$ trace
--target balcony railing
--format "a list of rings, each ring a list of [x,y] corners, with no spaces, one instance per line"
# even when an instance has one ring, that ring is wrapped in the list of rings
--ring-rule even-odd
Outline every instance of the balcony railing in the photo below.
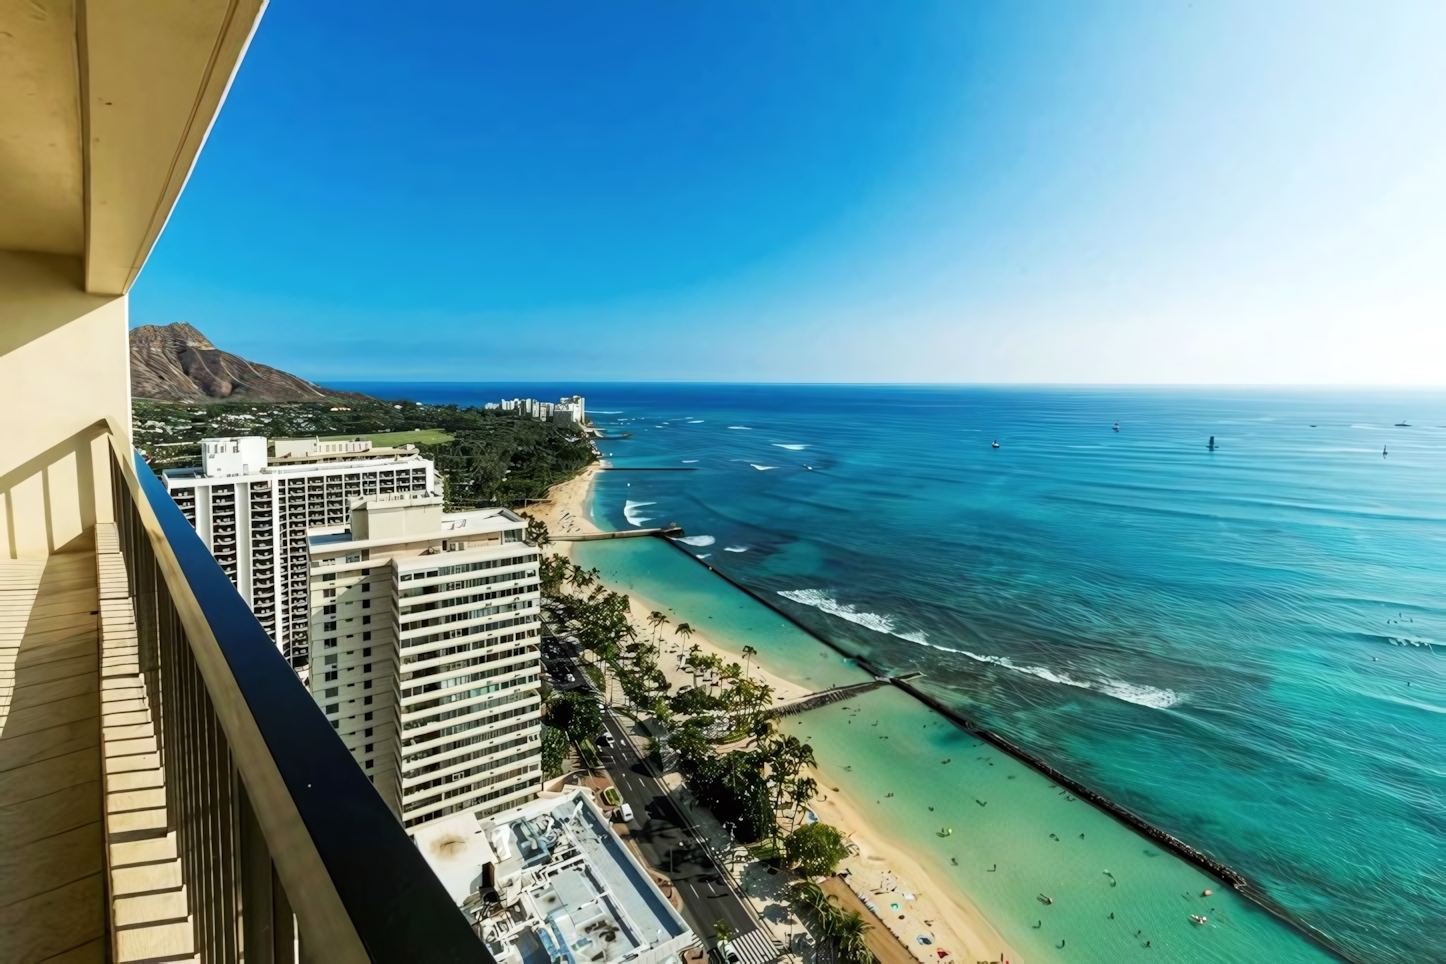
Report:
[[[117,536],[135,616],[137,647],[164,778],[166,832],[174,834],[198,960],[268,964],[307,962],[494,962],[232,584],[142,459],[113,449],[112,474]]]

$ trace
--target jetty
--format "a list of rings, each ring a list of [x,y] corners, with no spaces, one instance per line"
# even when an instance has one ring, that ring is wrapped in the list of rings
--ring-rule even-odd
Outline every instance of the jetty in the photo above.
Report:
[[[648,472],[688,472],[697,471],[697,467],[687,466],[670,466],[658,467],[636,466],[599,466],[597,471]]]
[[[643,528],[604,532],[560,534],[551,534],[549,538],[551,542],[581,542],[628,538],[649,537],[678,538],[685,535],[685,530],[677,525],[658,528]]]
[[[847,699],[889,684],[888,678],[877,678],[867,682],[832,688],[784,702],[764,711],[763,716],[771,718],[782,717],[794,715]]]

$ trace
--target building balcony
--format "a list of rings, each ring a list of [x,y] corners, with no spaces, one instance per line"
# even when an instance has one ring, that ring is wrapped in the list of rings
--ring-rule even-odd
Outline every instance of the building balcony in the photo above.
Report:
[[[110,465],[112,522],[100,521],[62,554],[0,562],[0,666],[14,683],[10,701],[0,709],[0,792],[7,802],[0,895],[6,961],[78,960],[467,961],[490,964],[491,958],[255,617],[275,623],[268,606],[253,616],[143,461],[121,456]]]
[[[130,442],[129,292],[179,197],[257,23],[266,0],[192,0],[186,3],[0,3],[0,346],[0,738],[0,960],[5,963],[173,961],[266,964],[494,962],[235,587],[235,529],[241,485],[217,485],[203,500],[233,547],[215,560],[188,521],[201,508],[194,490],[177,506]]]

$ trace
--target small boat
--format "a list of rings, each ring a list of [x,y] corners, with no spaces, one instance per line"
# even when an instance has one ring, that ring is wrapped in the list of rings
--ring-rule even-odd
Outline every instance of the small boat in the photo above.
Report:
[[[1410,427],[1409,422],[1405,420],[1401,421],[1403,422],[1395,423],[1395,427]]]
[[[1198,925],[1203,925],[1207,923],[1207,917],[1200,915],[1189,915],[1193,924]]]
[[[948,837],[952,835],[953,831],[951,827],[945,827],[938,832],[937,836],[941,837]]]
[[[1001,447],[997,440],[993,440],[991,447],[994,449],[997,449]]]
[[[1041,893],[1036,897],[1040,902],[1051,906],[1054,903],[1053,898]]]

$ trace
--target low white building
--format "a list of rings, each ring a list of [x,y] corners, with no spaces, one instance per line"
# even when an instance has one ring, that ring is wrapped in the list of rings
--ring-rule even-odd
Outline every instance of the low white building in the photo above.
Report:
[[[683,951],[699,941],[591,800],[589,791],[578,789],[566,794],[548,794],[527,804],[483,819],[464,813],[415,833],[415,842],[452,897],[473,924],[497,964],[658,964],[680,960]]]

